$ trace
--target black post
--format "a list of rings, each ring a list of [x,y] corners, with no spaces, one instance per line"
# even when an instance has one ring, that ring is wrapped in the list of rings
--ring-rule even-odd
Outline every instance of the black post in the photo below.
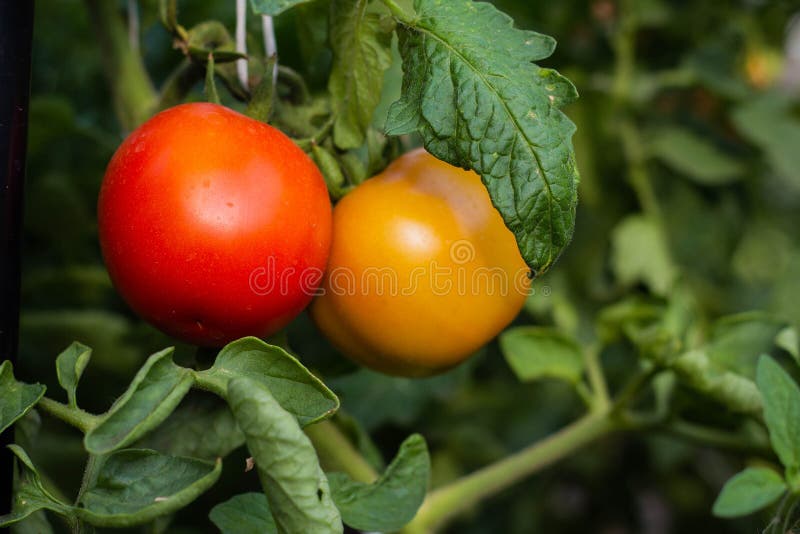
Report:
[[[15,360],[18,347],[21,237],[24,174],[27,137],[27,120],[29,99],[34,0],[0,0],[0,360]],[[11,495],[11,477],[5,474],[11,472],[11,455],[4,446],[11,440],[12,432],[5,432],[0,440],[3,449],[0,455],[0,473],[4,473],[2,484],[5,495]],[[10,499],[2,504],[2,511],[10,509]]]

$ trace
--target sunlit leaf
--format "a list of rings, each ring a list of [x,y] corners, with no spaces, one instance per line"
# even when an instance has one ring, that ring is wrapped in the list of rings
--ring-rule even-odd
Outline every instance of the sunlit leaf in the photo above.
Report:
[[[786,486],[781,476],[773,470],[765,468],[747,468],[728,480],[714,503],[712,512],[719,517],[737,517],[747,515],[763,508],[775,502],[786,490]]]
[[[319,464],[315,450],[309,439],[302,431],[295,417],[280,405],[263,383],[249,378],[232,378],[228,384],[228,401],[239,425],[245,435],[248,448],[255,461],[255,465],[280,532],[320,532],[341,533],[343,529],[339,513],[332,500],[327,479]]]
[[[558,108],[578,97],[574,86],[554,70],[541,68],[532,62],[548,58],[555,48],[555,40],[537,32],[512,29],[512,19],[490,4],[465,0],[416,0],[414,4],[417,17],[397,27],[404,70],[402,97],[390,108],[386,132],[391,135],[419,132],[428,151],[437,157],[457,166],[474,169],[481,175],[494,204],[515,236],[523,257],[537,275],[547,271],[571,239],[576,211],[578,175],[571,140],[575,127]]]
[[[18,381],[14,378],[12,365],[11,361],[7,360],[0,363],[0,433],[26,414],[41,398],[45,392],[45,386],[41,384],[28,384]]]
[[[403,442],[397,455],[380,478],[370,485],[352,480],[345,473],[330,473],[329,478],[333,499],[341,513],[343,521],[351,527],[364,531],[377,531],[390,532],[399,530],[414,517],[425,496],[430,476],[430,461],[425,440],[419,435],[412,435]]]
[[[173,348],[168,348],[151,356],[134,378],[126,392],[118,399],[107,413],[100,419],[99,423],[86,434],[84,441],[87,450],[95,454],[103,454],[129,445],[154,428],[167,418],[188,392],[194,381],[191,370],[177,366],[172,360]]]

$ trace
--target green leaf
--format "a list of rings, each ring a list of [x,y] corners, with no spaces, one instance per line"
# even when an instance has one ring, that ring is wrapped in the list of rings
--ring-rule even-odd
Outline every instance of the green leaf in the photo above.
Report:
[[[255,461],[261,482],[280,532],[312,532],[341,533],[343,529],[339,513],[332,500],[327,479],[319,464],[315,449],[291,413],[283,409],[264,384],[251,378],[233,378],[228,384],[228,401],[239,425],[246,437],[247,445]]]
[[[241,59],[247,59],[246,55],[236,51],[235,41],[230,35],[226,27],[220,21],[207,21],[196,25],[189,30],[186,45],[186,51],[195,61],[204,62],[209,61],[209,54],[213,54],[213,60],[217,63],[231,62]]]
[[[775,345],[789,353],[799,365],[800,363],[800,336],[796,328],[791,326],[785,326],[775,337]]]
[[[112,454],[105,460],[94,483],[83,494],[75,514],[92,525],[104,527],[126,527],[146,523],[159,516],[173,512],[187,505],[213,485],[221,473],[222,463],[220,459],[213,463],[190,458],[166,455],[151,450],[137,449],[126,449]]]
[[[754,379],[756,375],[756,367],[760,355],[772,351],[777,345],[777,335],[786,327],[786,322],[762,312],[748,312],[724,317],[715,323],[712,330],[708,347],[708,355],[712,360],[726,368],[749,378]]]
[[[391,63],[391,42],[393,25],[388,17],[383,17],[371,8],[379,3],[366,0],[334,0],[331,4],[330,40],[333,53],[333,63],[328,87],[332,97],[332,104],[336,119],[334,124],[333,139],[338,148],[345,149],[358,147],[364,142],[366,133],[381,97],[384,73]]]
[[[266,496],[262,493],[246,493],[237,495],[226,501],[217,505],[210,511],[209,518],[223,534],[278,534],[278,529],[272,516]]]
[[[159,0],[159,20],[170,33],[174,32],[178,26],[177,19],[177,0]]]
[[[359,530],[391,532],[399,530],[413,518],[425,497],[430,477],[430,459],[425,441],[422,436],[415,434],[406,439],[402,444],[398,453],[385,472],[375,483],[367,484],[352,480],[345,473],[330,473],[329,478],[333,499],[341,513],[344,522],[349,526]]]
[[[53,534],[54,531],[46,515],[44,510],[39,510],[32,513],[22,520],[11,525],[10,534]]]
[[[265,59],[264,64],[264,74],[258,85],[254,88],[252,96],[244,113],[248,116],[256,120],[263,122],[268,122],[272,111],[275,88],[276,63],[277,58],[274,56]]]
[[[729,518],[747,515],[763,508],[775,502],[786,490],[785,482],[780,475],[771,469],[763,468],[747,468],[728,480],[714,503],[712,512],[715,516]]]
[[[147,435],[136,444],[137,448],[153,449],[172,454],[210,460],[225,456],[245,443],[244,437],[227,405],[213,395],[197,396],[190,395],[157,429]]]
[[[345,177],[342,171],[339,163],[333,153],[327,149],[314,143],[311,150],[312,158],[322,173],[330,195],[335,199],[341,198],[345,192]]]
[[[387,423],[403,426],[412,425],[434,399],[448,399],[469,381],[479,358],[471,357],[463,364],[445,373],[431,377],[413,379],[390,376],[366,369],[360,369],[353,373],[330,380],[331,385],[345,400],[345,409],[364,425],[369,432]]]
[[[78,342],[74,342],[56,358],[56,367],[59,384],[67,391],[69,405],[73,408],[77,408],[76,391],[80,378],[88,363],[91,357],[92,349]]]
[[[21,447],[12,444],[7,446],[16,457],[13,499],[11,513],[0,516],[0,527],[7,527],[20,521],[43,509],[47,509],[68,517],[71,515],[71,507],[61,502],[50,493],[46,489],[42,483],[39,473],[28,455]]]
[[[38,384],[25,384],[14,379],[12,363],[7,359],[0,364],[0,433],[26,414],[42,398],[46,389],[44,385]]]
[[[689,177],[701,185],[725,185],[733,182],[741,178],[744,168],[738,161],[723,153],[704,138],[684,128],[676,127],[666,127],[659,129],[652,133],[649,143],[649,150],[651,154],[676,171]]]
[[[551,328],[530,326],[510,328],[500,335],[500,346],[506,360],[520,381],[531,381],[546,377],[556,378],[575,384],[581,380],[584,363],[583,353],[580,346],[576,342]]]
[[[790,375],[773,359],[767,356],[762,356],[758,362],[756,381],[764,403],[763,411],[771,442],[776,453],[785,467],[787,474],[787,479],[791,484],[800,472],[800,389]]]
[[[647,329],[659,323],[663,318],[666,312],[666,307],[661,303],[637,296],[633,296],[620,301],[602,309],[598,315],[597,322],[597,328],[598,338],[608,344],[614,343],[624,336],[631,337],[634,342],[636,337],[629,335]]]
[[[86,434],[84,441],[87,451],[94,454],[104,454],[129,445],[156,427],[170,415],[190,389],[194,382],[192,370],[175,365],[172,360],[173,348],[168,348],[151,356],[135,376],[127,391],[115,402],[107,413],[103,415],[99,423]]]
[[[273,16],[278,15],[285,11],[290,9],[294,6],[312,1],[313,0],[250,0],[250,4],[253,11],[256,15],[268,15]]]
[[[415,0],[415,7],[418,17],[400,26],[398,32],[404,73],[401,99],[390,107],[386,134],[397,135],[419,131],[427,150],[438,158],[460,167],[473,169],[480,174],[494,204],[515,236],[523,258],[538,276],[547,271],[571,239],[574,227],[578,177],[571,140],[575,127],[558,107],[578,98],[574,86],[555,71],[539,67],[531,62],[550,57],[556,44],[552,38],[535,32],[513,29],[511,19],[490,4],[461,0]]]
[[[735,125],[740,134],[751,141],[763,151],[772,168],[796,191],[800,190],[800,153],[797,149],[800,144],[800,122],[793,117],[791,110],[793,103],[791,99],[774,94],[766,94],[760,98],[743,100],[744,104],[734,111],[732,118]]]
[[[732,410],[737,412],[758,415],[762,408],[762,397],[755,383],[750,379],[733,372],[724,369],[710,359],[706,351],[702,349],[696,349],[681,354],[669,362],[660,362],[674,369],[684,382],[699,391],[722,403]]]
[[[294,357],[280,347],[270,345],[257,338],[247,337],[230,343],[221,350],[212,368],[195,374],[199,383],[226,399],[228,380],[240,377],[249,377],[258,381],[266,387],[283,408],[293,414],[302,426],[324,419],[334,413],[339,408],[339,401],[335,394],[310,372]]]
[[[619,281],[626,286],[639,282],[644,282],[655,295],[664,296],[668,294],[673,285],[678,273],[672,260],[665,235],[658,222],[643,215],[631,215],[619,222],[613,231],[611,238],[612,247],[611,266]]]

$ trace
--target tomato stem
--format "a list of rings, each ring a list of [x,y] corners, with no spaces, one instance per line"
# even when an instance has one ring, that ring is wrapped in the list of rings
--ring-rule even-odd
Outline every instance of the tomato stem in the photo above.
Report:
[[[654,365],[649,365],[639,370],[623,387],[614,400],[612,409],[614,413],[619,413],[631,403],[635,400],[637,396],[640,392],[652,379],[662,369]]]
[[[47,397],[42,397],[36,406],[49,414],[78,429],[85,434],[87,432],[97,424],[99,417],[84,411],[78,408],[73,408],[67,405],[53,400]]]
[[[383,2],[391,12],[394,17],[401,22],[407,24],[411,24],[414,20],[414,16],[413,12],[409,13],[408,9],[400,5],[394,0],[383,0]]]
[[[631,0],[624,0],[620,7],[620,18],[612,40],[615,58],[612,92],[615,111],[620,115],[618,132],[628,168],[628,180],[636,195],[643,212],[659,220],[660,212],[656,196],[646,168],[647,156],[641,141],[641,135],[631,115],[631,96],[636,67],[635,58],[636,33],[639,23],[636,13],[636,9]]]
[[[610,399],[607,385],[603,370],[599,358],[599,352],[598,348],[593,346],[584,351],[585,364],[593,396],[592,407],[595,411],[602,412],[607,411],[610,406]]]
[[[421,534],[435,531],[457,515],[473,506],[485,498],[491,496],[559,460],[572,454],[589,443],[609,434],[620,428],[620,424],[607,413],[591,413],[575,421],[547,438],[543,439],[516,453],[438,489],[429,494],[414,520],[403,529],[403,534]]]
[[[712,446],[716,448],[744,452],[769,457],[775,456],[768,441],[755,438],[749,438],[735,432],[729,432],[679,419],[673,419],[655,427],[670,434],[692,442]]]
[[[350,477],[359,482],[370,483],[379,478],[375,470],[364,458],[335,424],[329,420],[325,420],[306,427],[304,431],[311,441],[317,451],[318,456],[325,471],[338,471],[347,473]]]

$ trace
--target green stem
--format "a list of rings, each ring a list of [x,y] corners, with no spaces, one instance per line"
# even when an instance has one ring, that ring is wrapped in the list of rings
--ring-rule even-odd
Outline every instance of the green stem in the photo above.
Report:
[[[747,438],[738,433],[726,431],[693,423],[679,419],[675,419],[656,426],[656,428],[666,433],[698,443],[712,446],[717,448],[748,453],[753,453],[765,456],[773,456],[772,450],[768,442],[759,441]]]
[[[80,430],[85,434],[87,432],[97,424],[99,417],[84,411],[78,408],[72,408],[67,405],[53,400],[43,396],[38,403],[37,407],[55,417]]]
[[[300,93],[300,104],[311,102],[311,94],[302,76],[293,69],[284,65],[278,65],[277,73],[278,75],[278,80],[285,83]]]
[[[631,403],[635,400],[640,391],[644,388],[661,369],[650,364],[649,366],[641,370],[628,381],[614,400],[612,409],[615,413],[619,413]]]
[[[102,58],[113,97],[116,114],[124,130],[129,132],[149,118],[157,104],[158,96],[147,73],[140,53],[131,47],[127,30],[117,8],[117,3],[104,0],[85,0],[94,27],[103,50]]]
[[[434,532],[454,517],[475,505],[482,500],[499,492],[561,459],[574,453],[579,449],[619,428],[618,424],[606,413],[590,413],[550,436],[518,452],[436,490],[429,494],[413,521],[402,530],[406,534],[420,534]]]
[[[793,516],[800,500],[800,496],[795,495],[791,495],[788,502],[790,503],[785,509],[784,516],[783,525],[782,523],[781,533],[789,533],[794,532],[793,527],[794,525],[790,523]]]
[[[306,427],[304,430],[316,449],[323,468],[327,471],[334,471],[345,472],[356,481],[370,483],[377,479],[378,475],[373,468],[363,457],[336,425],[330,421],[326,420]]]
[[[311,150],[314,145],[321,145],[324,140],[328,137],[332,130],[336,120],[336,116],[332,114],[328,118],[325,123],[321,125],[319,129],[310,137],[299,139],[295,139],[295,143],[302,149],[307,152]]]
[[[589,347],[584,354],[586,368],[593,395],[593,403],[592,407],[595,411],[602,412],[607,411],[610,406],[610,399],[607,385],[601,364],[599,360],[599,350],[595,347]]]
[[[87,460],[80,488],[75,500],[75,506],[78,506],[86,491],[95,485],[99,473],[108,456],[106,455],[96,455],[90,454]],[[80,520],[78,520],[73,528],[73,534],[88,534],[94,532],[94,528]]]
[[[394,0],[382,0],[385,5],[396,19],[405,24],[412,24],[415,19],[415,14],[410,9],[400,5],[401,4]]]
[[[660,210],[656,194],[651,182],[646,165],[647,156],[641,140],[642,135],[632,118],[626,116],[619,122],[619,131],[625,156],[628,162],[628,180],[635,193],[643,212],[660,220]]]
[[[775,514],[772,519],[763,532],[765,533],[770,532],[776,534],[785,534],[779,530],[779,526],[781,526],[783,516],[784,516],[786,507],[791,498],[791,492],[786,492],[781,499],[778,506],[777,506]]]
[[[635,17],[635,13],[632,5],[631,0],[622,0],[620,7],[620,18],[612,42],[615,55],[615,61],[612,88],[613,101],[616,107],[627,105],[630,95],[635,69],[635,36],[638,22]]]
[[[206,373],[202,371],[195,371],[194,376],[195,382],[194,387],[214,394],[227,401],[227,390],[228,378],[218,376],[218,375]]]
[[[619,118],[619,132],[625,157],[628,163],[628,178],[642,209],[646,214],[659,218],[660,213],[656,195],[646,168],[647,156],[641,141],[641,135],[631,115],[631,93],[635,72],[635,55],[636,33],[638,25],[632,0],[624,0],[620,7],[620,19],[612,43],[615,54],[615,63],[612,90],[613,106]]]
[[[575,384],[575,389],[578,395],[586,407],[590,409],[594,409],[596,402],[595,396],[592,393],[592,392],[583,381],[581,381]]]
[[[166,109],[180,103],[198,82],[202,80],[205,72],[202,65],[187,59],[180,64],[169,76],[162,86],[157,107],[158,110]]]

